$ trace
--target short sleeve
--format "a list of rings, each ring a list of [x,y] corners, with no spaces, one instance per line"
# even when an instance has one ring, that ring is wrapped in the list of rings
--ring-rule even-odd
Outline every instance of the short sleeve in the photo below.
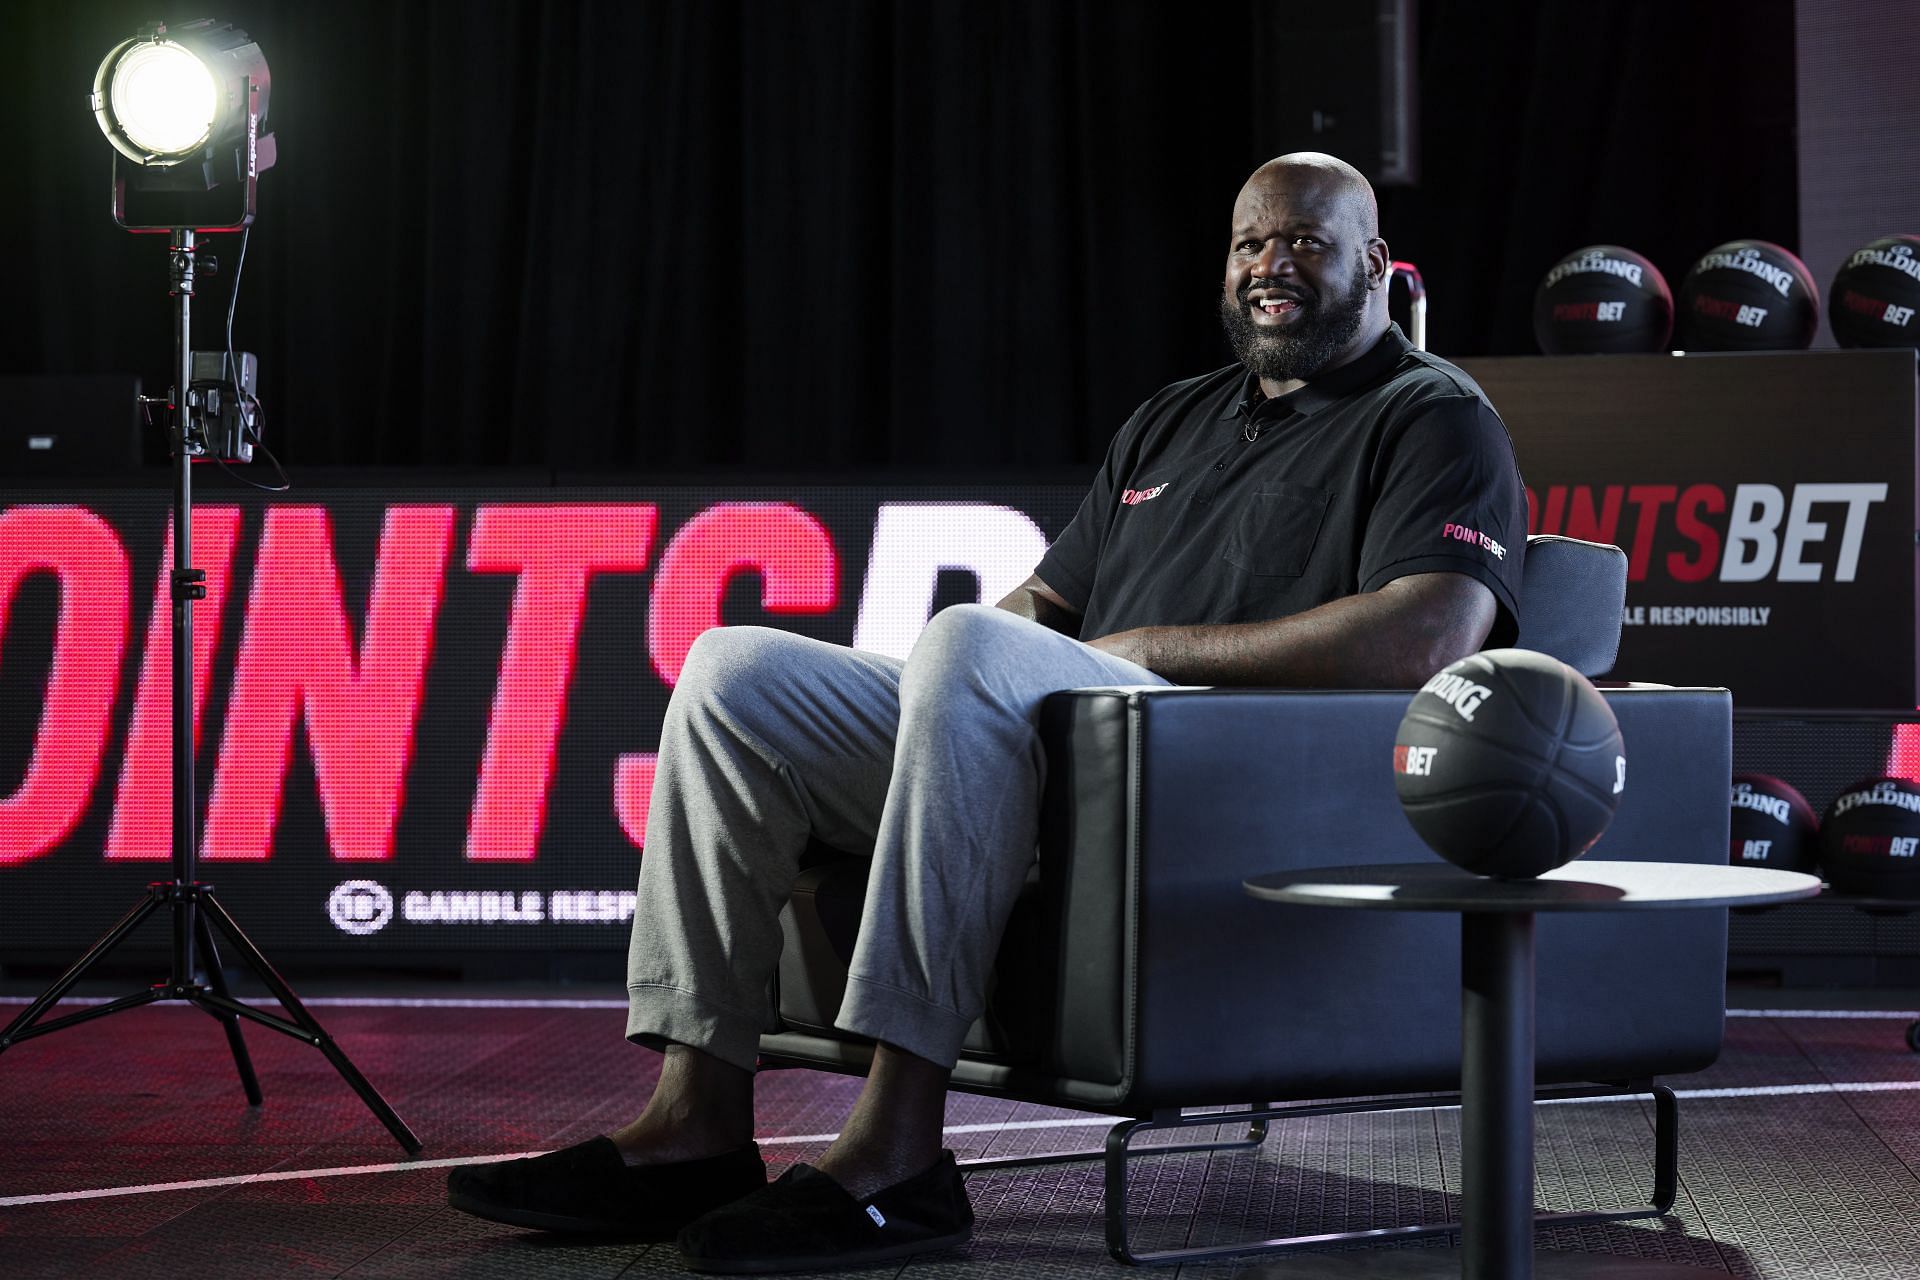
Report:
[[[1359,589],[1370,592],[1397,578],[1427,572],[1459,572],[1474,578],[1492,590],[1500,611],[1488,643],[1494,647],[1511,643],[1517,634],[1517,612],[1527,528],[1525,492],[1508,432],[1489,404],[1476,395],[1458,395],[1432,401],[1412,411],[1407,422],[1387,438],[1376,466],[1377,499],[1363,539]]]
[[[1083,616],[1088,608],[1101,554],[1116,508],[1115,496],[1119,491],[1142,411],[1138,410],[1110,443],[1106,458],[1072,521],[1052,543],[1034,573]]]

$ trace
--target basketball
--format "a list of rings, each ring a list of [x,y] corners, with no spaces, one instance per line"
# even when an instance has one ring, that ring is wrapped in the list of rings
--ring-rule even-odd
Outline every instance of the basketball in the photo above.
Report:
[[[1844,347],[1920,347],[1920,236],[1896,235],[1877,239],[1850,254],[1833,279],[1828,296],[1829,325],[1837,342]]]
[[[1604,244],[1578,249],[1551,266],[1535,295],[1533,318],[1536,340],[1545,354],[1644,353],[1665,350],[1672,331],[1673,299],[1666,280],[1651,261],[1628,249]]]
[[[1803,349],[1810,345],[1818,327],[1819,305],[1812,276],[1797,256],[1778,245],[1758,240],[1736,240],[1715,247],[1693,264],[1682,283],[1677,318],[1680,348],[1689,351],[1729,351]]]
[[[1798,790],[1779,779],[1764,774],[1737,774],[1731,779],[1729,864],[1813,873],[1816,867],[1818,820],[1810,804]]]
[[[1531,878],[1578,857],[1596,842],[1609,824],[1625,789],[1625,758],[1616,717],[1589,680],[1555,658],[1530,650],[1496,649],[1465,657],[1432,677],[1413,698],[1401,722],[1394,747],[1395,788],[1414,831],[1443,858],[1473,873],[1507,878]]]
[[[1839,892],[1873,897],[1920,898],[1920,786],[1904,778],[1879,777],[1862,780],[1844,789],[1828,808],[1822,820],[1819,843],[1820,864],[1831,886]]]

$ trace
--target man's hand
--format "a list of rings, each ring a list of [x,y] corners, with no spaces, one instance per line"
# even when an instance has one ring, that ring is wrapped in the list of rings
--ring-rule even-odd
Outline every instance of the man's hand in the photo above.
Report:
[[[998,602],[996,606],[1076,639],[1083,615],[1035,574]]]
[[[1444,666],[1481,648],[1497,616],[1497,604],[1490,588],[1465,574],[1441,572],[1401,577],[1374,592],[1343,598],[1286,618],[1254,623],[1139,628],[1090,640],[1088,644],[1134,663],[1178,684],[1307,687],[1414,688]]]

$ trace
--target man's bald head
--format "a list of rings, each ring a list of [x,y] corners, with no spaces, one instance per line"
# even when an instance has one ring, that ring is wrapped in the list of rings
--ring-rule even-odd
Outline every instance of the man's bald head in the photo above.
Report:
[[[1379,236],[1378,203],[1371,184],[1359,170],[1335,156],[1318,152],[1294,152],[1274,158],[1257,168],[1242,188],[1241,199],[1261,196],[1277,186],[1305,193],[1310,191],[1325,201],[1329,211],[1337,210],[1363,240]]]

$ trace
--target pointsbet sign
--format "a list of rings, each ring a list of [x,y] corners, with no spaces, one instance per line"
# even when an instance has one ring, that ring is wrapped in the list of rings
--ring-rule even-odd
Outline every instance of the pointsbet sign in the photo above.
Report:
[[[723,622],[774,626],[903,658],[932,612],[952,602],[997,599],[1027,577],[1084,493],[1078,485],[989,492],[860,489],[687,490],[579,496],[338,491],[273,502],[208,501],[195,509],[193,553],[208,593],[192,610],[200,869],[244,919],[264,914],[291,944],[544,945],[623,930],[630,919],[662,715],[696,636]],[[83,940],[75,912],[125,910],[109,883],[130,899],[170,858],[171,611],[165,584],[173,549],[166,495],[129,491],[0,505],[0,934],[10,946]]]
[[[1508,422],[1527,487],[1530,531],[1616,544],[1627,554],[1627,591],[1616,679],[1730,687],[1739,707],[1912,710],[1916,703],[1916,385],[1914,352],[1885,350],[1708,355],[1589,356],[1465,362]]]

